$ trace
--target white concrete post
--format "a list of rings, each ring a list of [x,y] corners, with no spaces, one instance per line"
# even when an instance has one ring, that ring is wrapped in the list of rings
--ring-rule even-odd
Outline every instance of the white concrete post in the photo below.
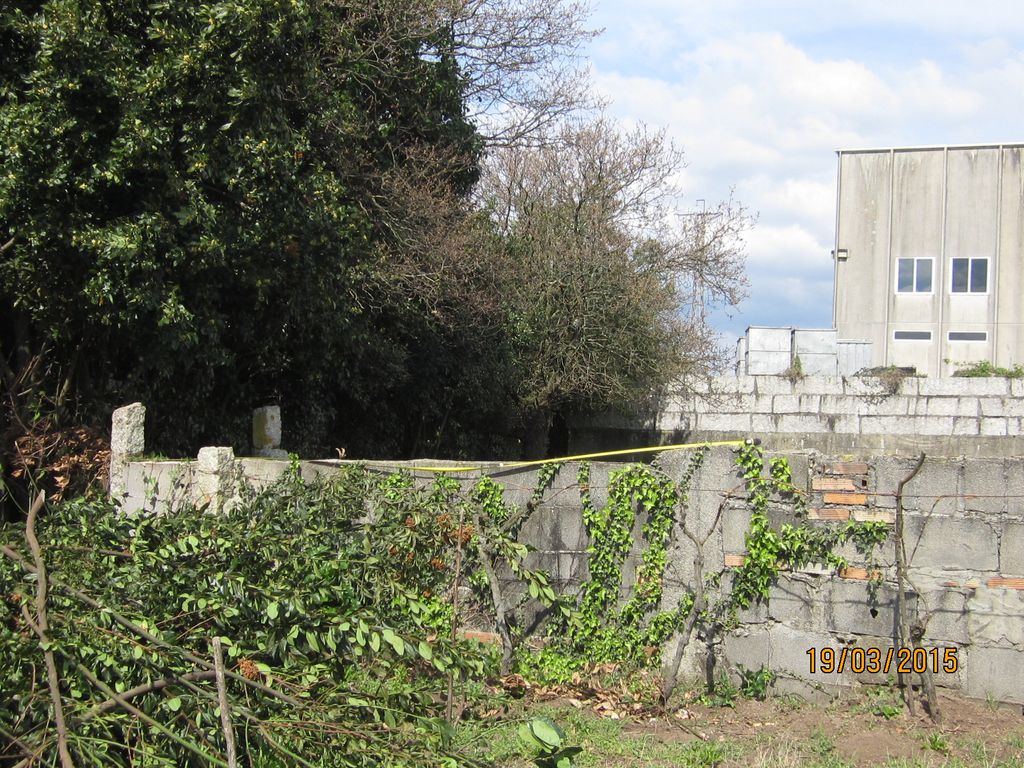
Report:
[[[252,426],[252,442],[255,456],[270,458],[287,458],[286,452],[280,449],[282,429],[280,407],[276,405],[257,408],[253,411]]]
[[[145,417],[146,408],[140,403],[136,402],[117,409],[113,412],[112,418],[109,495],[114,501],[123,501],[127,491],[127,467],[130,460],[144,453]]]
[[[196,485],[198,493],[197,504],[209,503],[209,511],[216,513],[228,510],[234,504],[235,490],[235,465],[233,449],[229,447],[205,447],[200,449],[197,460]]]

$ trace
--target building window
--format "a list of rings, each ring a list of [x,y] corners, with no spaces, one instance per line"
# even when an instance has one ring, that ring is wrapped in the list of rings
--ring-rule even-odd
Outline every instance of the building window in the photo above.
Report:
[[[897,263],[897,293],[932,293],[933,258],[898,258]]]
[[[987,341],[987,332],[982,332],[950,331],[948,334],[948,341],[975,342],[982,342]]]
[[[899,341],[930,341],[932,337],[931,331],[898,331],[894,331],[894,340]]]
[[[952,280],[951,289],[953,293],[987,293],[988,257],[981,257],[979,258],[952,258]]]

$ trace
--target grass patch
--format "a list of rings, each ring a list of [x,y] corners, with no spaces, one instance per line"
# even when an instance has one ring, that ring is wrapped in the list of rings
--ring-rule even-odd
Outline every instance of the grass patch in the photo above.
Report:
[[[901,716],[904,711],[904,704],[899,690],[895,686],[885,685],[867,687],[864,701],[853,708],[855,712],[865,713],[881,717],[887,720],[892,720]]]
[[[702,741],[684,734],[669,723],[661,722],[662,733],[633,730],[627,722],[600,718],[587,710],[565,709],[552,706],[531,707],[531,716],[547,717],[559,724],[566,731],[565,743],[582,747],[582,752],[573,760],[576,768],[651,768],[673,766],[681,768],[716,768],[739,756],[743,752],[737,744],[725,741]],[[465,746],[476,747],[478,759],[506,768],[527,768],[532,765],[517,730],[522,718],[490,725],[486,723],[463,727],[460,739]]]

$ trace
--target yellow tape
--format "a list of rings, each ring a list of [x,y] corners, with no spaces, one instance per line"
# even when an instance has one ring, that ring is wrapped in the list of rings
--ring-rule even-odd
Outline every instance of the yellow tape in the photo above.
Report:
[[[625,449],[584,454],[539,460],[512,462],[497,462],[486,465],[458,467],[451,466],[447,467],[416,466],[411,464],[394,465],[366,462],[376,468],[382,467],[439,473],[474,472],[488,470],[502,470],[522,468],[554,463],[585,460],[624,455],[706,447],[743,445],[745,440],[718,441],[677,444]]]

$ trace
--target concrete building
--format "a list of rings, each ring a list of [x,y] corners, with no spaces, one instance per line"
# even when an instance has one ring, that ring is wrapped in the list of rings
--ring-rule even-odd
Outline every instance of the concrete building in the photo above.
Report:
[[[931,377],[949,376],[961,363],[987,361],[1006,367],[1024,363],[1024,177],[1021,161],[1024,143],[839,151],[833,322],[840,339],[861,339],[872,342],[872,365],[912,366]]]

